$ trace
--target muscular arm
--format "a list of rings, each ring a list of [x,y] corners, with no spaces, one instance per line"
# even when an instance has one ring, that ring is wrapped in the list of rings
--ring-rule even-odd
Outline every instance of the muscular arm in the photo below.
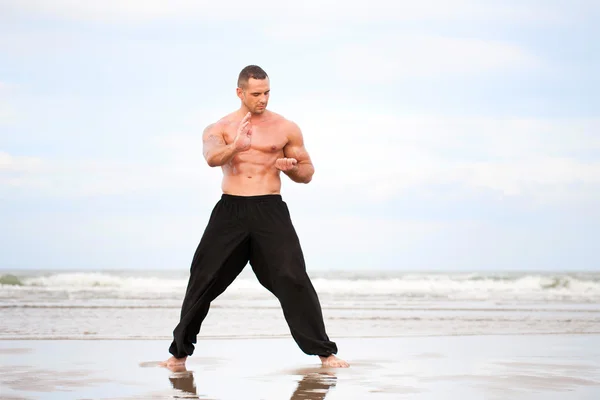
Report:
[[[287,145],[283,149],[285,158],[295,158],[297,161],[297,165],[292,169],[284,172],[289,178],[298,183],[309,183],[312,179],[314,172],[314,168],[309,154],[304,145],[304,140],[300,128],[294,123],[290,123],[290,127]]]
[[[211,124],[203,131],[203,154],[209,166],[212,167],[221,166],[229,162],[237,153],[237,151],[232,143],[227,145],[224,139],[221,128],[218,124]]]

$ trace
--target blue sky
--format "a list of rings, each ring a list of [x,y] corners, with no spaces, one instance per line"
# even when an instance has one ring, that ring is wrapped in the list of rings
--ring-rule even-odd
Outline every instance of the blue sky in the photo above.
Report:
[[[316,167],[315,179],[307,186],[284,181],[283,194],[290,207],[310,269],[371,269],[486,270],[525,269],[600,270],[600,208],[600,58],[598,48],[600,6],[595,1],[483,1],[453,0],[348,2],[342,9],[332,1],[308,1],[289,9],[278,2],[126,1],[95,2],[0,0],[0,268],[145,268],[187,269],[212,207],[220,195],[220,170],[207,167],[201,154],[201,133],[205,126],[239,106],[234,87],[240,69],[249,64],[261,64],[271,77],[272,95],[269,107],[299,124]]]

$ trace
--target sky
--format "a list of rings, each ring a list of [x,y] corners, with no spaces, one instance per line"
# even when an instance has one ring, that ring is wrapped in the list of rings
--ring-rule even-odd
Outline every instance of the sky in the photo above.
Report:
[[[0,0],[0,269],[187,269],[220,192],[221,169],[209,167],[202,156],[202,129],[240,106],[235,90],[238,72],[246,65],[258,64],[271,76],[270,109],[299,124],[316,171],[310,184],[296,184],[284,176],[282,194],[289,206],[309,270],[337,269],[454,270],[485,271],[520,270],[600,270],[600,61],[599,36],[600,3],[592,0],[511,0],[503,1],[445,0],[345,2],[343,7],[330,0],[285,2],[113,0],[98,2]]]

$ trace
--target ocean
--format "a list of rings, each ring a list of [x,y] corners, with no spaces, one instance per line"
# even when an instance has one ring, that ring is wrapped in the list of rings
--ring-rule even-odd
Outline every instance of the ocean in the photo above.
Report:
[[[499,273],[472,272],[308,271],[320,299],[328,333],[331,338],[421,336],[425,335],[578,334],[600,333],[600,272],[562,273],[503,272]],[[179,310],[187,284],[188,270],[162,271],[115,270],[111,271],[0,271],[0,340],[25,339],[126,339],[137,340],[156,339],[169,341],[179,317]],[[269,338],[290,336],[277,299],[259,284],[250,268],[246,268],[234,283],[214,301],[198,338]]]

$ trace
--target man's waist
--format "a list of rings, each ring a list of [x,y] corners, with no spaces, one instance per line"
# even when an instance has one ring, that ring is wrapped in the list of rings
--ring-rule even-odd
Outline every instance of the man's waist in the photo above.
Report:
[[[221,197],[222,201],[233,202],[264,202],[268,201],[277,202],[282,202],[282,197],[280,193],[272,193],[250,194],[228,193],[223,193]]]

